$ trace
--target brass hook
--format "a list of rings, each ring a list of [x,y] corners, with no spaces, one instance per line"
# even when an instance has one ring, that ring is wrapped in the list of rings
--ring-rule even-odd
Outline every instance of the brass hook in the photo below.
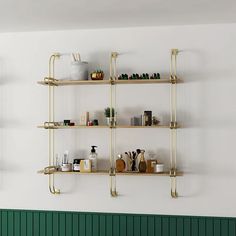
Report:
[[[176,182],[177,170],[173,168],[170,170],[171,186],[171,197],[173,198],[177,198],[178,196],[176,185],[177,184]]]
[[[50,175],[49,176],[49,187],[50,193],[55,194],[60,194],[60,189],[55,188],[54,183],[54,174]]]
[[[111,168],[109,172],[110,180],[110,193],[112,197],[117,197],[118,195],[117,191],[116,190],[116,173],[114,168]]]

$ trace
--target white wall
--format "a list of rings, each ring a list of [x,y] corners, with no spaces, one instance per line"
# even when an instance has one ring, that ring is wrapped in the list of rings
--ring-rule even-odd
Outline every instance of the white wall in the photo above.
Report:
[[[124,212],[169,214],[236,216],[235,200],[236,196],[235,184],[236,172],[235,143],[236,137],[236,104],[235,56],[236,24],[222,25],[188,26],[71,31],[52,32],[16,33],[0,34],[0,76],[1,80],[0,93],[1,134],[0,151],[0,208],[40,209],[108,212]],[[114,50],[121,53],[118,63],[119,72],[160,72],[168,75],[170,58],[169,53],[170,48],[178,48],[182,50],[178,60],[179,75],[184,79],[185,83],[178,86],[178,94],[179,122],[185,126],[178,133],[178,150],[179,168],[185,172],[184,177],[178,178],[178,189],[180,197],[175,200],[170,197],[170,179],[166,177],[117,177],[117,183],[120,197],[114,198],[109,197],[108,176],[86,176],[64,175],[56,178],[56,186],[62,189],[63,194],[55,196],[48,193],[47,177],[37,174],[36,171],[47,165],[47,131],[35,127],[47,119],[47,88],[35,83],[47,75],[49,55],[54,52],[66,52],[79,51],[84,59],[90,62],[90,69],[101,68],[108,72],[109,53]],[[151,86],[118,86],[118,113],[127,121],[132,114],[140,113],[144,110],[151,109],[164,120],[168,113],[169,97],[169,85]],[[58,88],[56,92],[56,116],[58,120],[65,118],[77,119],[82,111],[101,112],[108,104],[109,86],[95,86],[93,87],[76,87]],[[153,152],[168,165],[169,135],[168,130],[118,130],[117,135],[117,150],[121,152],[139,147],[145,148],[149,152]],[[74,157],[88,156],[90,144],[98,144],[100,159],[108,159],[108,130],[82,130],[68,131],[57,131],[57,151],[61,153],[68,148]],[[69,58],[64,58],[64,64],[60,61],[60,76],[65,76],[68,71]]]

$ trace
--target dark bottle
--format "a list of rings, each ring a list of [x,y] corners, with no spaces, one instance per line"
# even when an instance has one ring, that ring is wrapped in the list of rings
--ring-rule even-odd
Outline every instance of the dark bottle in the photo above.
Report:
[[[147,167],[146,162],[144,156],[144,152],[146,151],[142,150],[141,151],[141,155],[139,165],[139,172],[143,172],[141,173],[146,172]]]

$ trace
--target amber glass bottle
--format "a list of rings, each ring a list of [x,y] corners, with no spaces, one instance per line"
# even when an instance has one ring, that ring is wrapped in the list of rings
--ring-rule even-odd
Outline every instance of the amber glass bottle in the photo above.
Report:
[[[146,151],[142,150],[141,151],[141,155],[139,165],[139,172],[146,172],[146,168],[147,168],[146,162],[144,156],[144,152]]]

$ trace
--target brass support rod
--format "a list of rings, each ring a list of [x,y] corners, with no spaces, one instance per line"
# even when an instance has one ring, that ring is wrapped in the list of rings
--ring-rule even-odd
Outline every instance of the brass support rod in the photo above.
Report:
[[[116,129],[113,129],[114,126],[115,128],[116,122],[116,86],[114,86],[114,82],[112,81],[115,81],[117,77],[116,72],[117,72],[116,67],[116,61],[118,54],[117,52],[112,52],[110,58],[110,82],[111,80],[110,89],[110,121],[111,123],[109,124],[111,129],[110,130],[110,171],[109,175],[110,179],[110,193],[112,197],[116,197],[118,195],[116,189],[116,176],[115,165],[116,145]]]
[[[176,92],[177,82],[177,61],[178,49],[172,49],[171,52],[170,74],[171,89],[170,94],[170,108],[171,106],[170,118],[171,122],[170,123],[170,168],[171,188],[171,196],[176,199],[178,195],[177,192],[176,172],[177,168],[177,125],[178,127],[177,118],[177,96]]]
[[[55,59],[59,58],[60,56],[60,54],[56,53],[51,56],[49,60],[49,75],[47,79],[48,79],[49,95],[49,123],[48,121],[49,126],[53,124],[54,124],[54,116],[55,112],[54,107],[54,90],[53,81],[55,81]],[[53,166],[55,164],[54,162],[55,148],[54,133],[54,129],[49,129],[48,133],[49,137],[49,166]],[[59,194],[60,192],[60,190],[54,187],[54,175],[53,173],[49,175],[49,191],[53,194]]]

